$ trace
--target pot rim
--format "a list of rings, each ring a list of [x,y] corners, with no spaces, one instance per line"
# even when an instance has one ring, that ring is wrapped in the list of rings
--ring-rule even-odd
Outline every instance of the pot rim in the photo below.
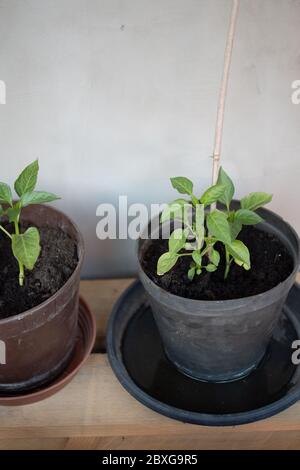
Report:
[[[30,309],[20,313],[0,320],[0,327],[5,324],[14,322],[22,320],[26,317],[31,315],[38,308],[43,308],[45,307],[59,296],[62,290],[66,288],[72,281],[76,276],[78,272],[81,268],[83,261],[85,252],[84,243],[83,237],[76,223],[67,215],[62,211],[54,207],[49,205],[35,204],[34,206],[38,207],[42,207],[50,212],[54,212],[65,217],[76,232],[77,240],[75,240],[77,248],[78,256],[78,261],[76,267],[71,275],[65,283],[61,287],[61,288],[46,300]]]
[[[180,296],[172,293],[156,284],[152,280],[144,270],[141,264],[139,254],[140,253],[139,244],[141,238],[138,238],[136,246],[136,251],[139,270],[146,279],[153,289],[155,289],[158,293],[160,302],[164,303],[164,298],[167,296],[179,303],[183,303],[187,301],[196,306],[204,307],[212,312],[222,306],[222,308],[227,310],[234,309],[239,309],[241,302],[250,302],[255,298],[262,299],[266,294],[270,294],[275,296],[279,294],[283,284],[291,282],[299,270],[300,254],[300,239],[295,229],[282,217],[269,209],[261,208],[257,210],[262,214],[268,213],[274,217],[280,219],[289,229],[297,242],[297,257],[298,265],[297,263],[294,254],[291,253],[294,264],[294,268],[288,277],[283,281],[272,288],[261,293],[250,296],[233,299],[219,300],[198,300]],[[269,225],[267,220],[264,224]],[[239,202],[238,200],[234,200],[234,202]],[[148,227],[151,220],[149,220]]]

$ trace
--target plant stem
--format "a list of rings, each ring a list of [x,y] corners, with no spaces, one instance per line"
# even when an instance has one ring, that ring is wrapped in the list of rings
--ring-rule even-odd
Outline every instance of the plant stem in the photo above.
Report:
[[[1,230],[11,239],[12,238],[10,233],[1,225],[0,226],[0,230]]]
[[[191,196],[192,203],[195,207],[199,204],[199,200],[197,198],[193,193]]]
[[[22,287],[24,283],[24,266],[18,259],[19,271],[19,285]],[[14,224],[15,226],[15,234],[18,235],[20,234],[19,227],[19,225],[17,221],[16,220]]]
[[[224,279],[227,279],[229,272],[231,262],[230,259],[230,254],[226,246],[225,247],[226,264],[226,266],[224,275]]]

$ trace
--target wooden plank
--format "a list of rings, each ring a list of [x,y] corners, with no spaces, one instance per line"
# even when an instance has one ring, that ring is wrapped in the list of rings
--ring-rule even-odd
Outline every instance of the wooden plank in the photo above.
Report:
[[[216,439],[225,439],[227,434],[235,435],[238,440],[243,433],[246,440],[250,433],[254,436],[258,433],[286,432],[291,431],[300,432],[300,403],[281,413],[271,418],[247,425],[233,427],[217,428],[199,426],[186,424],[169,419],[150,410],[139,403],[124,390],[115,377],[108,363],[106,355],[93,354],[88,363],[73,381],[63,390],[56,395],[42,402],[32,405],[7,409],[3,407],[0,410],[0,439],[11,438],[43,438],[133,436],[181,436],[185,434],[191,434],[201,436],[212,436]]]
[[[255,434],[254,432],[239,434],[235,432],[227,433],[224,437],[220,434],[210,435],[198,435],[186,433],[181,435],[176,436],[156,435],[115,436],[103,437],[90,437],[30,439],[0,439],[0,450],[107,450],[174,450],[238,450],[242,449],[247,450],[292,450],[300,448],[300,432],[272,432]]]
[[[206,435],[185,434],[176,436],[162,436],[158,435],[154,436],[144,436],[140,435],[132,436],[90,437],[47,439],[8,439],[0,440],[0,450],[109,450],[178,450],[273,450],[294,450],[300,448],[300,437],[299,432],[280,432],[262,433],[256,434],[252,432],[240,435],[236,433],[228,433],[224,436],[219,434],[206,436]]]
[[[31,439],[21,438],[23,439],[17,438],[19,439],[0,439],[0,451],[3,450],[62,450],[66,449],[69,439],[65,438],[35,439],[36,438]]]
[[[109,365],[106,355],[97,353],[91,356],[85,366],[68,386],[56,395],[42,402],[27,406],[11,408],[0,407],[0,449],[144,449],[277,449],[300,449],[300,402],[289,409],[269,419],[242,426],[218,428],[190,425],[171,420],[152,411],[142,405],[129,395],[118,382]],[[98,330],[96,350],[103,351],[105,347],[104,340],[107,321],[113,305],[123,290],[131,283],[132,279],[117,280],[83,281],[81,285],[81,292],[88,302],[96,316]]]
[[[208,435],[204,434],[199,435],[186,433],[181,435],[175,436],[158,435],[154,436],[141,436],[143,435],[130,436],[90,438],[70,438],[64,448],[70,450],[112,450],[174,450],[273,450],[292,450],[300,448],[300,432],[291,432],[273,432],[261,433],[249,432],[240,434],[236,432],[229,432],[224,436],[218,433]]]
[[[97,320],[97,334],[94,351],[97,352],[104,352],[105,348],[105,334],[107,322],[113,306],[116,301],[123,291],[132,283],[134,279],[109,279],[105,280],[99,280],[83,281],[81,282],[80,291],[81,295],[86,299]]]

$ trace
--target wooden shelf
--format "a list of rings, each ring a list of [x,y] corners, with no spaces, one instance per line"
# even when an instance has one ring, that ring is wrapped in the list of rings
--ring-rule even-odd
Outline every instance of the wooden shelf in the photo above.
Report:
[[[300,402],[287,410],[269,419],[243,426],[218,428],[189,425],[169,419],[149,410],[134,399],[122,388],[110,368],[104,348],[105,328],[113,304],[120,294],[133,280],[127,279],[117,280],[83,281],[81,285],[81,292],[89,303],[97,318],[98,333],[95,350],[85,366],[68,386],[56,395],[40,403],[21,407],[10,408],[0,407],[0,449],[221,449],[300,449]]]

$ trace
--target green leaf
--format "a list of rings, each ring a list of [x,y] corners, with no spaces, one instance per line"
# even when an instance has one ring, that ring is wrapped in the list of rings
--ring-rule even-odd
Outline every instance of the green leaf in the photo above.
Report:
[[[174,177],[172,178],[171,179],[171,183],[172,185],[179,193],[184,194],[192,195],[193,191],[193,183],[188,178],[184,177]]]
[[[167,272],[171,270],[176,263],[178,258],[178,254],[174,253],[167,252],[160,256],[158,260],[157,267],[157,274],[161,276],[165,274]]]
[[[178,253],[184,246],[186,242],[187,235],[184,229],[179,228],[175,230],[174,230],[169,239],[169,252],[174,253]]]
[[[189,269],[188,274],[188,278],[191,282],[194,279],[196,268],[197,267],[193,266]]]
[[[18,234],[20,235],[12,234],[12,250],[14,255],[16,259],[22,263],[28,270],[32,270],[39,256],[40,252],[40,238],[38,230],[34,227],[29,227],[24,234]]]
[[[232,240],[235,240],[239,234],[242,229],[242,225],[240,221],[234,219],[233,221],[228,224],[230,224],[231,236]]]
[[[206,190],[200,199],[201,203],[205,206],[211,205],[212,204],[220,199],[225,193],[226,187],[223,185],[215,184],[217,185],[212,186]]]
[[[6,183],[0,182],[0,203],[6,203],[12,206],[12,193],[10,188]]]
[[[238,222],[243,225],[255,225],[262,222],[263,220],[260,216],[251,210],[245,209],[239,209],[235,214],[234,220]]]
[[[194,252],[193,250],[192,256],[193,260],[196,264],[196,265],[201,267],[202,259],[202,257],[199,251],[195,250]]]
[[[226,244],[231,244],[231,234],[230,227],[226,215],[222,212],[218,210],[215,210],[207,215],[207,226],[210,233],[220,241]]]
[[[216,266],[213,264],[207,264],[209,265],[205,266],[206,271],[209,272],[213,272],[217,270],[217,266]]]
[[[21,173],[15,182],[14,186],[15,190],[19,197],[20,197],[25,193],[33,191],[36,185],[39,168],[38,160],[35,160],[35,161],[26,167]]]
[[[220,261],[220,255],[218,251],[214,249],[212,249],[210,254],[209,257],[209,258],[213,265],[218,266]]]
[[[227,174],[221,166],[219,173],[217,183],[219,185],[224,185],[225,187],[224,193],[222,194],[218,200],[224,204],[225,204],[228,209],[229,209],[230,204],[234,195],[235,190],[234,185],[231,179]]]
[[[202,273],[202,269],[201,268],[197,268],[196,270],[196,274],[199,275]]]
[[[247,196],[241,199],[241,207],[242,209],[246,209],[254,211],[259,208],[263,206],[271,201],[273,196],[270,194],[263,192],[255,192],[251,193]]]
[[[183,219],[184,213],[184,212],[189,210],[187,209],[192,206],[184,199],[176,199],[167,205],[163,211],[160,218],[162,224],[163,223],[173,218],[176,219]]]
[[[234,240],[231,244],[227,245],[228,250],[229,252],[233,257],[236,263],[243,266],[246,270],[249,270],[251,266],[250,259],[250,254],[248,249],[244,243],[242,241],[238,240]]]
[[[10,223],[18,222],[19,220],[20,212],[20,208],[16,206],[9,208],[6,213],[7,213],[8,218]]]
[[[20,200],[22,207],[25,207],[29,205],[36,204],[41,204],[51,202],[60,199],[59,197],[52,193],[40,191],[35,191],[31,192],[27,192],[23,194]]]

